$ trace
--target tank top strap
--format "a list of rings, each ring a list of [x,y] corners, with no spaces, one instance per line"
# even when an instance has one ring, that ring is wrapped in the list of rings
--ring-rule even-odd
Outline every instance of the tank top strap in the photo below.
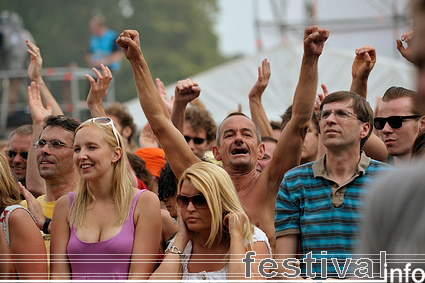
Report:
[[[68,196],[69,198],[69,206],[71,207],[75,196],[75,192],[69,192]]]
[[[134,213],[136,206],[138,200],[140,195],[144,192],[148,190],[146,189],[142,189],[144,190],[139,190],[136,194],[133,200],[130,211],[130,215],[129,219],[134,219]]]

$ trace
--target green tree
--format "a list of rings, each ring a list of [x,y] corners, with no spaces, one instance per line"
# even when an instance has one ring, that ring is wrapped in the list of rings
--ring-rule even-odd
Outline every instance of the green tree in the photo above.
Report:
[[[137,29],[140,33],[143,50],[154,77],[160,77],[166,84],[185,78],[226,61],[218,50],[218,39],[212,28],[218,11],[217,0],[187,0],[183,1],[167,0],[156,0],[128,1],[135,12],[131,17],[124,17],[121,5],[126,1],[108,0],[95,0],[91,1],[81,0],[20,0],[16,1],[0,1],[0,10],[11,10],[17,12],[23,19],[25,27],[31,32],[42,52],[45,67],[59,67],[66,66],[75,61],[80,67],[87,67],[85,60],[90,34],[88,23],[91,17],[96,13],[101,13],[106,17],[109,28],[119,32],[125,29]],[[118,101],[124,101],[136,97],[136,92],[130,65],[124,58],[122,67],[116,76],[116,96]]]

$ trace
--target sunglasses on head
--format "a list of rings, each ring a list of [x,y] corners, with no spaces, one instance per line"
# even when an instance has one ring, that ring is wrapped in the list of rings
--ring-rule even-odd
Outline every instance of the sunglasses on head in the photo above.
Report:
[[[188,142],[189,144],[190,140],[192,140],[193,138],[193,142],[198,145],[204,143],[205,139],[203,138],[196,137],[194,138],[185,135],[184,137],[187,143]]]
[[[6,156],[12,159],[15,157],[19,154],[22,158],[26,160],[28,157],[28,152],[19,152],[12,150],[5,150]]]
[[[181,209],[186,209],[190,202],[191,202],[197,209],[209,207],[208,206],[207,202],[203,194],[197,194],[190,196],[185,195],[183,194],[179,194],[177,197],[177,203]]]
[[[117,142],[118,146],[120,146],[120,142],[118,136],[117,131],[115,127],[112,119],[108,117],[95,117],[97,118],[92,118],[87,120],[82,123],[83,124],[90,122],[98,124],[107,125],[111,125],[113,132]]]
[[[381,130],[386,126],[384,125],[388,122],[391,128],[396,129],[401,128],[402,126],[403,120],[410,119],[416,119],[422,116],[418,115],[410,115],[408,116],[391,116],[386,118],[378,117],[374,118],[374,126],[377,130]]]

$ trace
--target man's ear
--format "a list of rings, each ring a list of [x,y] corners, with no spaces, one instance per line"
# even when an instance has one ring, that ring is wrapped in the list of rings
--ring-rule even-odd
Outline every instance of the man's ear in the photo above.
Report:
[[[127,126],[123,128],[122,131],[122,137],[126,140],[128,140],[128,137],[132,134],[132,130],[130,126]]]
[[[223,160],[222,159],[219,152],[219,147],[216,145],[215,144],[212,148],[212,152],[214,156],[215,159],[219,161]]]
[[[114,155],[112,159],[112,163],[115,163],[116,162],[122,157],[123,151],[121,147],[116,147],[115,152],[114,150]]]
[[[369,133],[370,127],[371,125],[369,124],[371,123],[366,122],[362,123],[362,130],[360,134],[360,139],[362,139],[366,137]]]
[[[260,160],[264,157],[265,151],[265,144],[261,142],[258,149],[258,154],[257,159]]]
[[[419,120],[419,132],[423,131],[425,128],[425,116],[421,116]]]

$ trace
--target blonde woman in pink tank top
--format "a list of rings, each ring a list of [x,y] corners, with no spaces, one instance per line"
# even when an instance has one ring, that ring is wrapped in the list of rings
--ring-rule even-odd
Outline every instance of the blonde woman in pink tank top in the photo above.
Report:
[[[86,121],[77,128],[74,143],[74,163],[80,176],[79,183],[75,192],[60,198],[56,204],[52,222],[51,241],[51,279],[70,280],[117,280],[122,282],[128,279],[136,279],[141,280],[149,278],[155,267],[161,234],[161,222],[159,201],[156,195],[149,191],[140,191],[132,186],[126,170],[127,163],[123,139],[116,130],[111,119],[104,117],[98,117]]]

